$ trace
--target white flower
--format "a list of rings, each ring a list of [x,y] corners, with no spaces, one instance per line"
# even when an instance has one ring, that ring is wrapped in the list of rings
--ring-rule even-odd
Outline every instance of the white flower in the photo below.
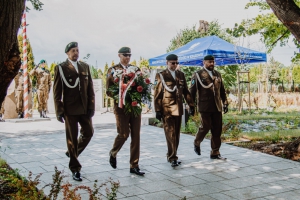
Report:
[[[123,72],[123,70],[116,70],[113,75],[114,78],[118,77],[119,78],[122,76]]]
[[[137,73],[136,72],[138,69],[138,67],[134,66],[129,66],[126,71],[127,74],[133,73]]]
[[[141,70],[144,72],[142,72],[144,76],[145,77],[149,77],[150,75],[150,70],[146,69]]]

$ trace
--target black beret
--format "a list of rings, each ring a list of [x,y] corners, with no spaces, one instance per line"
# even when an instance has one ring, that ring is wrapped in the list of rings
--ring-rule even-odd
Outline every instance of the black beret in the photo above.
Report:
[[[118,52],[119,53],[131,53],[131,49],[128,47],[121,47]]]
[[[66,46],[65,50],[65,54],[66,53],[71,49],[78,46],[78,43],[76,42],[71,42]]]
[[[214,60],[214,56],[210,55],[206,55],[204,58],[204,60]]]
[[[178,56],[174,54],[169,54],[166,58],[166,60],[178,60]]]

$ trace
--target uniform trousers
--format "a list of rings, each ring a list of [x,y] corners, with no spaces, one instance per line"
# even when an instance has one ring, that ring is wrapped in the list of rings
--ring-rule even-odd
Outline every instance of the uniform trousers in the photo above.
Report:
[[[129,136],[129,134],[131,135],[130,152],[130,168],[134,168],[138,167],[139,158],[140,154],[140,135],[141,119],[141,115],[140,115],[136,117],[132,114],[131,115],[127,115],[124,113],[115,113],[117,129],[118,134],[115,139],[113,146],[110,152],[110,154],[114,157],[116,157],[118,153]]]
[[[48,91],[49,93],[48,89],[42,90],[38,89],[40,90],[37,90],[38,104],[38,110],[39,112],[44,111],[48,110],[47,109]]]
[[[167,143],[168,152],[167,153],[167,158],[169,162],[171,162],[175,160],[178,160],[177,153],[178,148],[179,144],[180,136],[180,130],[182,118],[182,116],[176,116],[168,115],[164,115],[162,119],[163,121],[164,130]]]
[[[211,155],[218,155],[220,154],[219,150],[221,145],[222,122],[222,113],[220,112],[200,112],[200,120],[201,124],[195,138],[194,143],[195,146],[200,147],[200,144],[203,140],[208,132],[211,131]]]
[[[4,107],[5,101],[5,99],[4,99],[1,106],[0,113],[1,114],[3,114],[4,116],[5,111]]]
[[[81,165],[78,159],[79,154],[84,150],[90,141],[93,135],[94,130],[93,129],[92,123],[92,119],[90,118],[86,115],[65,115],[65,120],[66,136],[67,146],[70,158],[69,165],[69,169],[73,172],[79,172],[81,169]],[[78,123],[79,123],[81,127],[80,131],[80,135],[78,139]]]
[[[24,108],[23,107],[23,97],[24,99],[23,94],[23,90],[17,90],[15,91],[16,107],[16,112],[18,113],[23,112]]]

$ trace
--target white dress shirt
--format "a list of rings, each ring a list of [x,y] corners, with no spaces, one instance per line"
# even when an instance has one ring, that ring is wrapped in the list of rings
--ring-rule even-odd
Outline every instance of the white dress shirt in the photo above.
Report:
[[[171,74],[174,79],[175,81],[176,79],[176,75],[175,70],[173,71],[168,68],[168,70],[169,70]]]
[[[124,69],[127,69],[128,66],[124,66],[122,63],[120,63]]]
[[[212,71],[211,71],[207,69],[205,69],[207,68],[203,66],[203,67],[208,73],[211,77],[212,79],[213,77]]]
[[[78,68],[77,61],[73,61],[69,59],[68,59],[74,67],[78,74]]]

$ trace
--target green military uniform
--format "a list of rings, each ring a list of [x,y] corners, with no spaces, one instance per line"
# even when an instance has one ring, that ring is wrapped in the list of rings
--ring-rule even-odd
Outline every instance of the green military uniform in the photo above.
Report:
[[[88,115],[90,110],[95,111],[95,97],[92,79],[88,64],[81,62],[77,62],[78,72],[68,59],[59,65],[55,66],[55,70],[53,90],[55,108],[57,116],[65,118],[66,137],[68,150],[68,154],[70,158],[69,167],[72,172],[79,172],[81,169],[81,165],[78,159],[79,154],[84,150],[92,138],[94,130],[93,129],[91,116]],[[81,127],[79,140],[78,137],[78,122]]]
[[[190,92],[194,101],[197,97],[198,110],[200,113],[200,118],[201,124],[195,138],[194,143],[195,147],[200,147],[200,144],[203,140],[206,135],[210,130],[212,135],[211,140],[211,156],[220,155],[219,151],[221,144],[222,122],[222,105],[228,105],[225,91],[221,75],[218,71],[214,70],[212,72],[212,78],[204,67],[192,76]]]
[[[181,121],[183,113],[183,96],[190,107],[194,107],[194,104],[187,86],[186,79],[184,73],[180,71],[175,70],[175,80],[168,69],[165,70],[156,74],[155,86],[154,101],[155,111],[161,113],[163,117],[162,118],[164,125],[164,129],[168,147],[167,158],[169,162],[176,161],[178,160],[177,153],[179,143],[180,135]]]
[[[49,95],[50,90],[52,85],[51,80],[51,76],[49,72],[44,69],[38,68],[34,68],[30,73],[31,76],[36,76],[37,78],[37,88],[38,106],[38,110],[40,113],[42,112],[46,113],[47,109],[47,103]]]
[[[19,72],[15,77],[14,79],[15,83],[15,90],[16,108],[16,112],[18,113],[19,117],[19,118],[23,118],[24,107],[23,103],[24,95],[23,97],[24,89],[24,76],[23,72]],[[28,89],[29,93],[31,89],[31,84],[30,79],[28,74]]]
[[[117,103],[115,101],[114,104],[114,112],[116,120],[117,130],[118,134],[115,139],[113,146],[110,152],[110,155],[116,158],[117,154],[118,153],[129,136],[129,134],[131,135],[130,154],[130,168],[135,168],[139,167],[138,162],[139,164],[140,148],[140,135],[141,119],[141,115],[140,115],[136,117],[132,114],[128,115],[125,114],[124,109],[125,108],[119,108]],[[113,72],[117,70],[123,70],[123,67],[120,63],[108,69],[106,85],[106,89],[107,89],[114,84]],[[108,96],[112,97],[111,93],[107,92]]]

